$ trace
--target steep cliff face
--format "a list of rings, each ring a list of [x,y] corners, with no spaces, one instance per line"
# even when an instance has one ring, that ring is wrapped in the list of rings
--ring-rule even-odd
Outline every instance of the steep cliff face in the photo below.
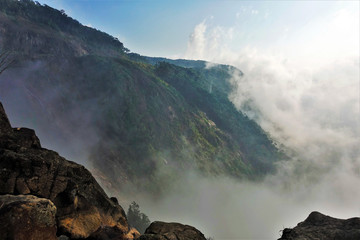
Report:
[[[236,110],[227,97],[231,87],[227,80],[235,69],[227,66],[220,66],[210,69],[205,69],[206,63],[180,60],[170,62],[180,66],[161,63],[159,59],[146,58],[128,54],[122,43],[105,33],[83,26],[60,11],[26,0],[17,1],[3,0],[0,4],[0,49],[12,52],[17,63],[0,77],[0,99],[13,110],[21,123],[36,129],[50,146],[59,146],[58,151],[73,152],[84,159],[90,159],[97,176],[107,176],[107,185],[111,189],[129,182],[147,191],[162,191],[185,171],[195,171],[208,176],[228,175],[239,178],[257,178],[274,170],[274,163],[284,157],[258,125]]]
[[[129,229],[124,210],[116,201],[110,199],[92,176],[89,171],[82,166],[73,162],[67,160],[60,156],[55,152],[42,148],[39,140],[36,136],[33,130],[21,128],[12,128],[1,104],[0,105],[0,194],[10,194],[14,195],[25,194],[30,194],[39,197],[51,200],[56,206],[56,218],[58,230],[58,234],[65,234],[74,239],[81,238],[87,238],[97,231],[101,231],[106,226],[114,228],[122,235],[125,240]]]

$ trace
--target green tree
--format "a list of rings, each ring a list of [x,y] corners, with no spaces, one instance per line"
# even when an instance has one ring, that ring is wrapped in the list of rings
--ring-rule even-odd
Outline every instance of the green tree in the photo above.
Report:
[[[136,228],[139,232],[143,234],[148,226],[150,225],[150,221],[148,217],[148,216],[143,213],[140,212],[140,208],[138,204],[134,201],[130,204],[128,211],[127,212],[127,216],[128,222],[130,226]]]

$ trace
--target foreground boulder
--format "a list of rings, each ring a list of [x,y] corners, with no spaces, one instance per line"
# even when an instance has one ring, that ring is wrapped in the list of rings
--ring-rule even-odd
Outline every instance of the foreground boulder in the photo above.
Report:
[[[73,239],[82,238],[86,238],[97,231],[105,227],[111,227],[118,235],[118,239],[128,239],[127,235],[129,231],[128,225],[125,213],[121,206],[115,201],[110,199],[94,178],[89,171],[82,166],[59,156],[56,152],[41,148],[40,142],[33,130],[24,128],[12,128],[4,110],[0,102],[0,194],[11,194],[15,195],[24,194],[29,194],[48,199],[54,203],[57,209],[56,217],[58,226],[58,235],[63,234]],[[0,225],[4,223],[0,221]]]
[[[57,232],[55,216],[56,212],[56,207],[50,200],[29,195],[0,195],[0,239],[32,240],[57,240],[56,233]]]
[[[100,228],[95,232],[91,234],[89,238],[85,239],[88,240],[119,240],[119,236],[123,235],[122,234],[122,233],[118,228],[114,227],[105,226]],[[129,239],[137,239],[140,235],[140,234],[136,229],[132,228],[131,228],[124,238]]]
[[[333,218],[322,214],[318,212],[312,212],[305,221],[302,222],[292,229],[286,228],[283,231],[282,237],[278,240],[310,240],[314,239],[351,240],[360,240],[360,218],[351,218],[346,220]]]
[[[160,222],[156,221],[156,222],[151,223],[151,225],[146,229],[145,234],[138,239],[143,240],[206,240],[205,236],[198,230],[195,228],[191,226],[185,225],[178,223],[170,223]]]

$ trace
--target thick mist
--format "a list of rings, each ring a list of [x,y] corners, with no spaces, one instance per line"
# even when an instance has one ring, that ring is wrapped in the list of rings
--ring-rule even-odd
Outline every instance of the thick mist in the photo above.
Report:
[[[326,181],[311,184],[298,183],[297,189],[285,189],[281,178],[272,176],[261,182],[240,181],[228,178],[204,178],[194,173],[189,173],[182,178],[164,198],[151,203],[151,197],[145,196],[137,200],[145,213],[149,215],[151,220],[173,221],[180,222],[195,226],[201,230],[207,237],[213,237],[217,239],[278,239],[284,227],[294,227],[299,222],[304,220],[310,212],[315,210],[331,215],[345,218],[358,215],[358,201],[359,193],[347,191],[348,196],[337,196],[338,192],[332,192],[326,184]],[[347,178],[348,184],[359,183],[358,179]],[[335,181],[331,178],[325,180]],[[333,176],[337,178],[341,176]]]
[[[287,32],[274,48],[252,45],[242,45],[237,52],[232,49],[238,33],[242,37],[247,37],[238,26],[226,27],[213,24],[212,19],[205,20],[197,25],[190,37],[187,50],[183,57],[233,65],[243,72],[243,76],[237,71],[231,72],[232,78],[227,80],[234,86],[228,96],[237,109],[256,121],[291,159],[286,162],[279,162],[276,173],[266,177],[261,181],[254,182],[223,177],[206,178],[193,171],[185,172],[161,198],[140,192],[132,195],[123,192],[110,194],[117,196],[125,210],[130,202],[134,200],[139,203],[142,211],[149,216],[151,220],[174,221],[195,226],[208,237],[213,237],[217,240],[228,239],[275,239],[279,237],[283,228],[294,226],[315,210],[335,217],[346,218],[360,215],[360,186],[359,91],[359,20],[346,11],[340,11],[327,24],[316,22],[308,25],[322,27],[321,34],[313,30],[307,31],[307,26],[292,36]],[[13,126],[25,126],[35,129],[43,146],[57,151],[64,156],[87,166],[92,164],[86,161],[89,148],[97,142],[96,132],[91,119],[99,117],[91,102],[76,105],[69,116],[58,116],[62,113],[56,108],[57,98],[66,86],[59,89],[55,86],[52,92],[36,94],[36,87],[24,84],[31,72],[42,68],[41,62],[30,64],[20,71],[16,69],[4,72],[0,79],[0,99],[3,103]],[[69,118],[68,123],[80,122],[80,126],[70,126],[58,120]],[[159,174],[163,174],[164,169],[159,166]],[[39,121],[43,116],[48,116],[43,121]]]
[[[320,27],[327,33],[319,36],[314,29],[307,30],[306,27],[292,37],[301,39],[293,42],[289,36],[285,47],[269,48],[248,45],[239,51],[232,51],[231,45],[235,39],[234,34],[242,29],[215,25],[208,18],[197,25],[190,37],[185,57],[192,59],[204,59],[209,61],[233,65],[243,72],[243,76],[237,71],[232,72],[231,83],[233,87],[229,97],[239,111],[243,112],[261,126],[281,149],[291,157],[290,161],[278,163],[276,174],[267,177],[261,182],[240,181],[227,178],[205,178],[193,173],[186,175],[166,198],[154,203],[145,198],[138,201],[152,220],[178,221],[194,225],[207,235],[220,239],[276,239],[284,227],[293,227],[308,216],[311,211],[319,211],[325,214],[340,218],[359,216],[360,181],[359,96],[359,19],[346,10],[339,10],[329,22],[313,22],[314,26]]]
[[[41,82],[52,82],[46,74],[40,80],[35,73],[42,72],[46,69],[46,63],[41,61],[30,61],[18,66],[14,65],[0,75],[0,100],[3,104],[7,114],[13,127],[25,127],[34,129],[41,142],[42,147],[57,151],[61,156],[89,167],[91,165],[87,160],[89,153],[89,149],[97,143],[98,139],[95,126],[90,122],[98,116],[91,101],[87,102],[81,102],[72,104],[72,108],[65,111],[61,108],[63,103],[59,100],[62,95],[68,91],[67,86],[54,84],[45,91],[41,87]],[[73,98],[68,101],[75,101]]]

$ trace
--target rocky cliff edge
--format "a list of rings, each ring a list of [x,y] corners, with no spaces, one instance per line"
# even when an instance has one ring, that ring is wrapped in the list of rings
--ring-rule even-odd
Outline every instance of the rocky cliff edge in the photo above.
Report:
[[[360,218],[340,219],[335,218],[322,214],[318,212],[312,212],[304,221],[300,223],[295,227],[291,229],[289,228],[285,228],[282,233],[282,237],[278,240],[308,240],[317,239],[326,240],[330,239],[335,240],[360,240]]]
[[[25,128],[12,128],[3,107],[0,102],[0,194],[23,195],[32,195],[41,198],[45,198],[51,201],[56,207],[57,236],[62,234],[74,239],[91,237],[92,234],[100,234],[102,230],[106,231],[110,228],[115,230],[122,239],[130,239],[135,236],[129,236],[129,228],[125,213],[123,209],[117,202],[109,198],[88,170],[83,167],[60,156],[56,152],[42,148],[39,140],[33,130]],[[28,234],[27,239],[31,239]]]

